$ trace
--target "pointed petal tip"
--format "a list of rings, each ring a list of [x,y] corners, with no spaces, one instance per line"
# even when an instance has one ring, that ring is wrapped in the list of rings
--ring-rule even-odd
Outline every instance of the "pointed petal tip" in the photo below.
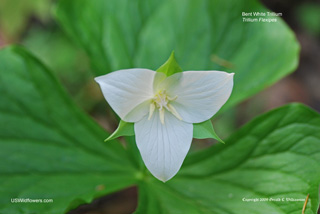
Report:
[[[228,78],[233,78],[235,74],[236,73],[228,73]]]
[[[174,175],[172,176],[156,176],[154,175],[156,178],[164,183],[165,183],[174,177]]]
[[[226,79],[231,80],[229,79],[234,79],[234,77],[235,73],[230,73],[224,72],[227,73]]]
[[[163,182],[164,183],[166,183],[167,180],[163,178],[156,178],[159,180]]]
[[[100,84],[100,79],[99,81],[100,77],[99,75],[98,77],[96,77],[94,78],[95,82],[98,82],[96,83]]]

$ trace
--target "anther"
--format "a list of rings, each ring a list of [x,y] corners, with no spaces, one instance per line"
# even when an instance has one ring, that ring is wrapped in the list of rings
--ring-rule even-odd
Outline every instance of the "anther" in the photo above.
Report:
[[[149,115],[148,120],[150,120],[154,112],[155,108],[155,104],[153,102],[150,104],[149,111]]]

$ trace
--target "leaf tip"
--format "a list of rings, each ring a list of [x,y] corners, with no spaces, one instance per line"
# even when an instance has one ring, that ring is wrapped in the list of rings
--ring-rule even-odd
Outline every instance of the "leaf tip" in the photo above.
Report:
[[[175,53],[174,50],[173,50],[170,55],[170,56],[167,61],[156,70],[157,72],[161,72],[165,74],[166,76],[170,76],[176,73],[182,72],[182,70],[178,63],[177,62],[175,57]]]
[[[104,142],[107,142],[114,139],[115,137],[114,138],[114,133],[111,134],[111,135],[104,140]]]
[[[226,144],[223,140],[219,139],[218,140],[219,142],[223,144]]]

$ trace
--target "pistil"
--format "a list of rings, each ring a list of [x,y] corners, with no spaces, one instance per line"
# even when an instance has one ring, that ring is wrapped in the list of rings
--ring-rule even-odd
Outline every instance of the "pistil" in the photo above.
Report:
[[[151,101],[150,107],[149,110],[149,115],[148,120],[150,120],[154,112],[156,107],[159,109],[159,115],[160,121],[163,125],[164,123],[164,113],[165,109],[172,113],[172,114],[180,120],[182,120],[181,116],[179,114],[176,110],[169,102],[174,101],[177,99],[177,96],[176,96],[172,98],[167,95],[165,90],[162,90],[158,92]]]

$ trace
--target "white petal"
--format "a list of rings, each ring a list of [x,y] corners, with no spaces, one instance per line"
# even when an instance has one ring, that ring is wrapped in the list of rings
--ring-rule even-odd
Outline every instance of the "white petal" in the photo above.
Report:
[[[149,109],[150,100],[153,96],[153,82],[156,72],[151,70],[145,69],[128,69],[126,70],[119,70],[103,76],[96,77],[95,79],[99,84],[101,88],[103,94],[105,98],[111,107],[119,116],[123,120],[127,122],[135,122],[139,120],[148,113]]]
[[[143,160],[146,166],[155,177],[164,182],[172,178],[179,170],[189,150],[191,144],[193,132],[193,124],[186,123],[178,119],[166,110],[165,109],[164,124],[160,123],[159,112],[157,108],[149,121],[145,116],[141,121],[134,124],[137,145],[139,149]]]
[[[180,74],[178,73],[167,78],[164,82],[174,82],[175,84],[163,84],[166,85],[168,92],[171,96],[178,96],[176,100],[171,103],[179,114],[182,116],[183,121],[190,123],[199,123],[209,119],[223,106],[230,96],[233,88],[233,74],[219,71],[187,71]]]

